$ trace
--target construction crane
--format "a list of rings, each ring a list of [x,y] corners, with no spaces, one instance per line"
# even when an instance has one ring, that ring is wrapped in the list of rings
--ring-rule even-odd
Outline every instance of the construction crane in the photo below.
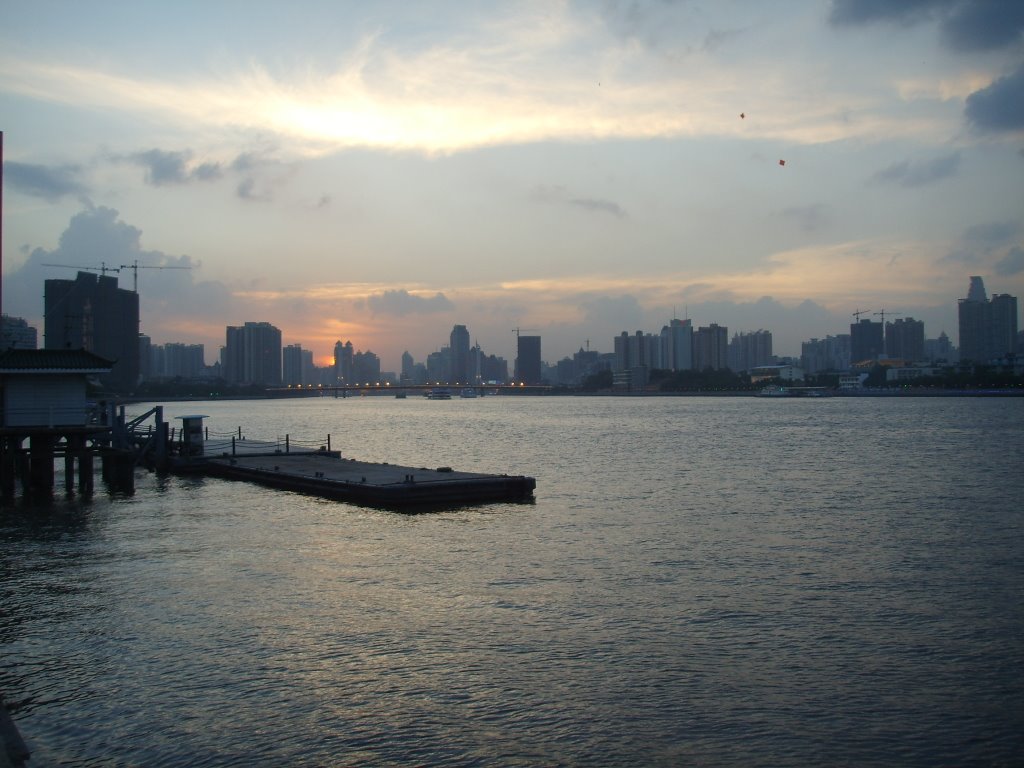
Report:
[[[137,293],[138,269],[175,269],[190,270],[192,266],[157,265],[140,265],[136,259],[133,264],[125,265],[120,265],[119,269],[131,269],[133,272],[133,292]]]
[[[859,323],[861,314],[867,314],[871,312],[871,310],[860,310],[858,309],[851,314],[853,315]]]
[[[902,313],[888,312],[887,313],[884,309],[873,314],[881,317],[881,322],[884,326],[885,321],[885,317],[887,314],[892,317],[900,316]]]
[[[100,272],[102,276],[109,272],[120,272],[120,267],[107,266],[105,262],[101,262],[101,267],[93,267],[74,265],[47,263],[42,264],[42,266],[50,267],[76,269],[76,270],[85,271]]]

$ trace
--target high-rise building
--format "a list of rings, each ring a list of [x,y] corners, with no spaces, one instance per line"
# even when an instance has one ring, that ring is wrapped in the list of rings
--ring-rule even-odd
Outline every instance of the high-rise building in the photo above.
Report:
[[[867,361],[877,361],[884,352],[883,327],[882,323],[872,321],[868,319],[861,319],[856,323],[850,325],[851,350],[851,364],[858,364]]]
[[[693,329],[690,319],[681,320],[674,317],[669,325],[662,328],[661,335],[661,345],[662,365],[670,370],[675,371],[689,370],[693,368]]]
[[[0,320],[0,350],[13,349],[37,349],[37,329],[28,325],[27,321],[19,317],[14,317],[4,314]]]
[[[279,329],[267,322],[247,322],[242,326],[228,326],[226,332],[226,344],[224,358],[224,377],[228,383],[248,385],[277,386],[281,385],[282,357],[281,333]]]
[[[887,357],[910,361],[923,361],[925,357],[925,343],[924,323],[908,317],[898,319],[894,322],[886,322],[885,327],[885,349]]]
[[[517,383],[536,385],[542,383],[541,350],[541,337],[518,335],[517,356],[515,367],[515,379]]]
[[[802,344],[800,364],[805,373],[811,375],[827,371],[844,371],[850,369],[851,359],[851,337],[847,334],[839,334],[835,336],[828,336],[824,339],[812,339]]]
[[[406,349],[401,356],[401,373],[400,380],[404,383],[414,383],[415,365],[414,358]]]
[[[1016,297],[1006,294],[995,294],[990,302],[986,295],[983,280],[980,276],[972,276],[967,298],[959,300],[958,308],[960,360],[983,363],[1014,353],[1018,326]]]
[[[347,341],[344,345],[340,340],[335,343],[334,354],[335,384],[347,384],[354,383],[354,349],[351,341]]]
[[[284,347],[282,355],[283,371],[283,384],[287,386],[300,386],[305,383],[303,375],[303,350],[300,344],[292,344]]]
[[[450,335],[450,373],[448,379],[449,383],[467,383],[471,380],[470,359],[470,335],[465,325],[454,325]]]
[[[712,322],[708,327],[699,327],[694,335],[694,368],[699,371],[703,371],[707,369],[720,370],[728,367],[728,328]]]
[[[958,351],[952,344],[947,334],[943,330],[937,339],[926,339],[925,344],[925,359],[931,362],[940,362],[953,363],[958,361]]]
[[[79,271],[75,280],[49,279],[44,282],[44,329],[46,349],[84,349],[114,362],[111,373],[99,378],[103,385],[120,392],[131,392],[139,381],[139,297],[135,292],[119,288],[116,277]]]
[[[772,334],[764,329],[753,332],[742,332],[734,335],[729,344],[728,353],[728,367],[735,372],[749,371],[757,367],[773,365],[774,361],[772,350]]]

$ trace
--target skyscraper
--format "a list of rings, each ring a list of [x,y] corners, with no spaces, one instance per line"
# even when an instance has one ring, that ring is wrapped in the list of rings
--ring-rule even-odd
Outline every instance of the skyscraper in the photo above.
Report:
[[[742,332],[735,335],[729,344],[728,355],[728,364],[730,369],[735,372],[748,371],[756,367],[774,364],[774,358],[772,352],[772,333],[766,330],[759,330],[755,332]]]
[[[470,335],[465,325],[454,325],[450,335],[450,363],[451,367],[449,379],[449,383],[466,383],[470,381],[471,374],[470,367]]]
[[[887,356],[908,361],[921,361],[925,359],[925,342],[924,323],[909,317],[898,319],[894,322],[885,324],[885,347]]]
[[[1006,294],[995,294],[989,302],[981,276],[972,276],[967,298],[959,300],[958,308],[960,360],[982,363],[1014,353],[1018,326],[1016,297]]]
[[[661,333],[662,341],[662,364],[670,370],[675,371],[689,370],[693,368],[693,329],[690,319],[681,320],[674,317],[668,326],[664,326]]]
[[[44,281],[44,329],[46,349],[84,349],[114,362],[111,373],[100,378],[104,385],[120,392],[131,392],[139,381],[139,297],[135,292],[119,288],[117,277],[79,272],[74,280],[52,279]]]
[[[877,361],[884,351],[883,325],[879,322],[874,322],[868,319],[861,319],[856,323],[850,325],[851,348],[851,363],[855,365],[867,361]]]
[[[281,333],[279,329],[267,322],[247,322],[242,326],[229,326],[226,330],[226,344],[224,358],[225,369],[224,376],[229,383],[248,385],[277,386],[281,385],[282,359]]]
[[[287,386],[298,386],[305,383],[303,375],[303,350],[300,344],[292,344],[284,347],[282,356],[283,364],[283,383]]]
[[[541,336],[526,336],[520,335],[518,337],[515,381],[533,385],[540,384],[542,380],[541,371]]]
[[[707,369],[720,370],[728,367],[728,328],[712,322],[708,327],[699,327],[694,335],[694,368],[700,372]]]

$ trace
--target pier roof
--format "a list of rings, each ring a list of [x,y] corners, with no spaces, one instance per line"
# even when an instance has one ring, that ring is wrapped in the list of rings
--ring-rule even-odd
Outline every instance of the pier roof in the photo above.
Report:
[[[0,353],[0,374],[65,373],[96,374],[109,373],[114,363],[89,351],[81,349],[75,350],[46,350],[10,349]]]

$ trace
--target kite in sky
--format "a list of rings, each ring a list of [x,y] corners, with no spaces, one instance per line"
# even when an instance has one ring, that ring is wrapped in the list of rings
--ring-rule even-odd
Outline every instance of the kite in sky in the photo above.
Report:
[[[786,162],[784,159],[780,159],[779,161],[779,165],[781,166],[785,166]]]

